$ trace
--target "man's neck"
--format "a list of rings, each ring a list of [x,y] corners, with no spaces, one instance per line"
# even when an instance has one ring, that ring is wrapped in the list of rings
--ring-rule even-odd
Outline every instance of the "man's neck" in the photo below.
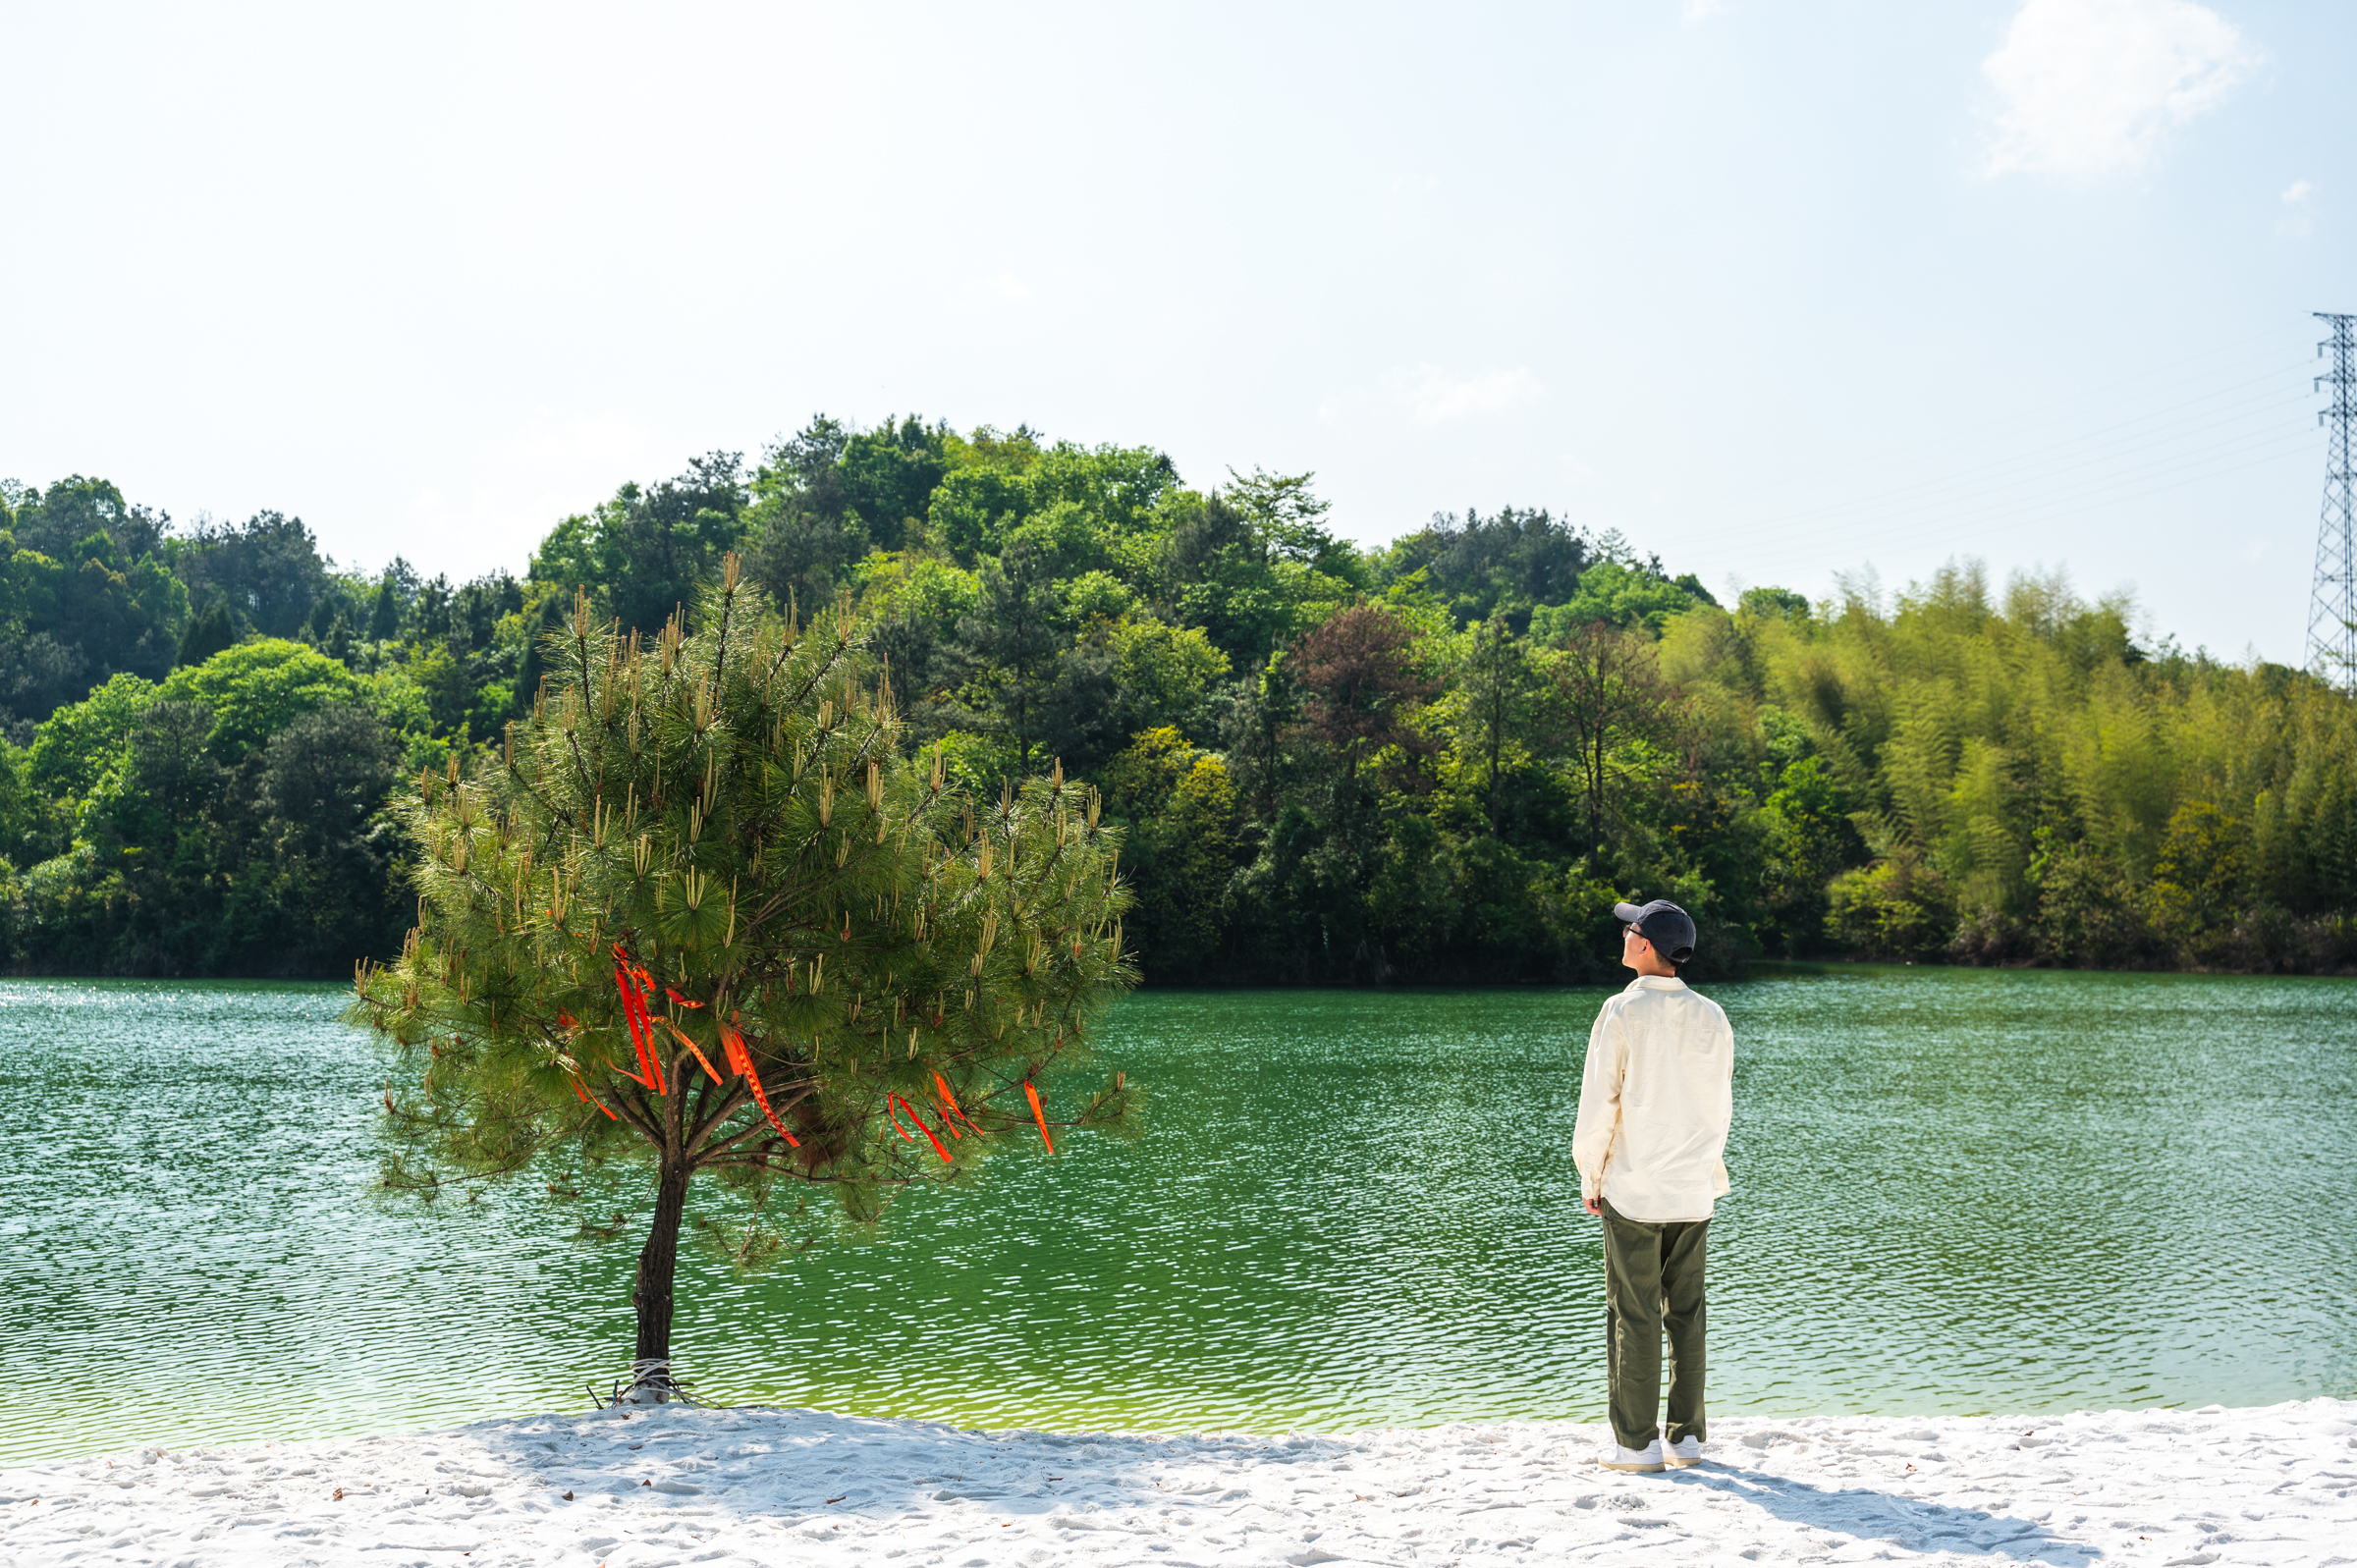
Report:
[[[1634,963],[1627,965],[1640,977],[1676,978],[1676,970],[1653,962],[1646,963]]]

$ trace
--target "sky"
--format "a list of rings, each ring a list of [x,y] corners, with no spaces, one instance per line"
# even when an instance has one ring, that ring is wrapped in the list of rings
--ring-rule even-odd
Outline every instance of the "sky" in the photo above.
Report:
[[[2227,656],[2302,663],[2325,459],[2313,310],[2357,311],[2356,7],[2228,0],[1646,0],[1542,5],[440,5],[93,4],[1,6],[0,476],[103,475],[185,525],[271,509],[303,517],[339,564],[374,570],[395,555],[457,577],[522,567],[554,521],[711,449],[757,454],[819,411],[867,424],[900,412],[1166,451],[1198,487],[1237,470],[1313,471],[1338,532],[1376,544],[1463,508],[1545,507],[1728,591],[1772,583],[1823,597],[1843,581],[1894,595],[1950,560],[2067,574],[2084,594],[2133,593],[2145,632]]]

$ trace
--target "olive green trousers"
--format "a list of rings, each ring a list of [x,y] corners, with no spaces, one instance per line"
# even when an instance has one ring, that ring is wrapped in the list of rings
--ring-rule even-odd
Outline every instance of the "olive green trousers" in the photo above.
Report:
[[[1667,1442],[1705,1437],[1705,1269],[1709,1220],[1652,1223],[1624,1218],[1606,1204],[1603,1216],[1607,1285],[1608,1410],[1616,1440],[1623,1447],[1640,1450],[1662,1435],[1662,1344],[1666,1330],[1670,1348]]]

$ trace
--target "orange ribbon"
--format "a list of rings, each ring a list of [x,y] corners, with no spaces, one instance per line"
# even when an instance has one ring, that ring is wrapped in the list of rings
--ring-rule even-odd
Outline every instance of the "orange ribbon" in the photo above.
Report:
[[[722,1034],[725,1055],[732,1069],[745,1078],[763,1114],[790,1146],[798,1149],[798,1140],[787,1129],[774,1112],[746,1047],[735,1028],[723,1027]]]
[[[945,1115],[945,1123],[951,1126],[954,1136],[959,1136],[951,1116],[963,1120],[968,1128],[982,1136],[982,1131],[963,1110],[942,1074],[936,1070],[934,1077],[940,1097],[949,1114]]]
[[[580,1079],[576,1075],[572,1080],[576,1092],[576,1096],[584,1105],[593,1105],[608,1115],[610,1119],[620,1120],[616,1113],[587,1092]]]
[[[1040,1099],[1032,1083],[1027,1078],[1023,1086],[1044,1143],[1052,1154],[1055,1148],[1049,1135]]]
[[[685,1047],[703,1068],[716,1086],[724,1084],[723,1076],[715,1069],[694,1041],[677,1025],[666,1019],[660,1021],[666,1029]]]

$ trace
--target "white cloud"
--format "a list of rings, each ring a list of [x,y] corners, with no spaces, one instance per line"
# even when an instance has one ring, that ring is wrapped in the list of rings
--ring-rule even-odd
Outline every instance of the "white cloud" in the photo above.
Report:
[[[1537,400],[1546,390],[1532,371],[1525,367],[1490,370],[1454,375],[1428,363],[1389,370],[1378,381],[1379,390],[1395,405],[1404,407],[1418,423],[1435,424],[1503,412]]]
[[[2263,55],[2228,21],[2191,0],[2023,0],[2001,48],[1983,62],[1983,74],[1998,93],[1997,141],[1984,171],[1991,176],[2019,171],[2089,177],[2140,165],[2154,154],[2166,131],[2221,104],[2261,62]]]
[[[1731,0],[1682,0],[1681,11],[1681,20],[1684,25],[1690,27],[1699,25],[1716,16],[1723,15],[1731,9]]]
[[[2296,181],[2280,193],[2280,200],[2287,210],[2285,216],[2275,225],[2278,236],[2289,238],[2306,238],[2312,231],[2312,216],[2317,187],[2305,179]]]

